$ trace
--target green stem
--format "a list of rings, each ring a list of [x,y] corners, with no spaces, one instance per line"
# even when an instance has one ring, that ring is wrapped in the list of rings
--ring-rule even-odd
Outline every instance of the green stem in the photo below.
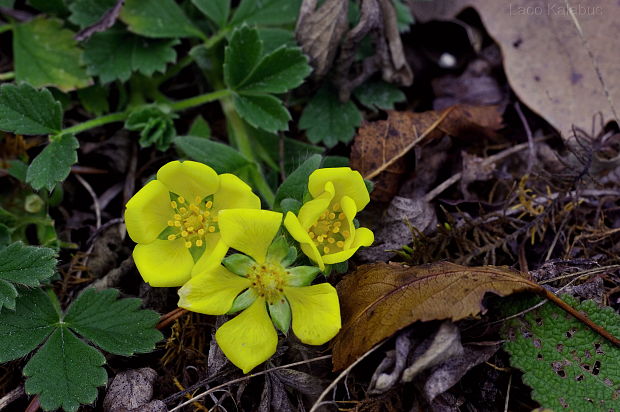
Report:
[[[223,28],[214,35],[204,42],[204,46],[208,49],[212,48],[228,34],[230,30],[230,28]]]
[[[76,134],[93,128],[102,126],[111,123],[125,121],[129,115],[130,111],[125,111],[110,114],[92,119],[63,130],[61,134]],[[225,89],[197,96],[170,104],[170,108],[174,111],[179,111],[194,107],[226,97],[231,93],[229,90]]]
[[[3,24],[5,25],[0,26],[0,34],[2,33],[13,29],[13,25],[11,24]]]
[[[0,73],[0,81],[4,81],[13,80],[15,77],[15,73],[13,72],[7,72],[3,73]]]

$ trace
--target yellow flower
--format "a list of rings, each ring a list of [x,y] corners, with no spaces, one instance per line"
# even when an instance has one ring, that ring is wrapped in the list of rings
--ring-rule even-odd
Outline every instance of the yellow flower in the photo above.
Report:
[[[232,255],[223,260],[223,264],[195,276],[179,290],[179,306],[191,311],[213,315],[220,315],[244,310],[238,316],[222,325],[216,332],[216,339],[223,352],[232,362],[246,373],[275,354],[278,340],[274,324],[286,334],[292,319],[292,329],[296,336],[305,344],[318,345],[325,343],[336,335],[341,326],[339,303],[335,288],[327,283],[308,286],[320,271],[315,267],[287,267],[296,257],[295,248],[290,248],[283,236],[277,236],[282,223],[282,214],[273,211],[236,209],[220,211],[219,216],[221,236],[226,245],[244,253]]]
[[[217,216],[219,210],[231,208],[260,208],[260,199],[252,193],[251,188],[236,176],[229,174],[218,175],[212,168],[201,163],[190,161],[174,161],[168,163],[159,169],[156,180],[150,181],[130,199],[126,206],[125,221],[129,236],[137,243],[133,253],[133,257],[137,267],[144,280],[152,286],[181,286],[197,273],[220,263],[229,248],[221,241]]]
[[[317,263],[321,269],[325,269],[325,264],[333,264],[346,261],[362,246],[370,246],[374,240],[374,233],[366,228],[355,228],[353,220],[358,211],[362,210],[369,202],[369,194],[362,177],[358,172],[344,167],[318,169],[310,175],[308,186],[309,193],[314,198],[302,206],[297,217],[290,211],[284,221],[284,225],[292,236],[300,243],[302,251],[313,261]]]

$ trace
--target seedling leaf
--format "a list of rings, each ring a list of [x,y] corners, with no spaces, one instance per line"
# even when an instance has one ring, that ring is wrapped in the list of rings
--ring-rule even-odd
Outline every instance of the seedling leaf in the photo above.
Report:
[[[36,191],[45,188],[51,191],[57,183],[63,181],[69,175],[71,166],[77,162],[77,150],[79,143],[75,136],[69,134],[61,136],[54,140],[33,160],[28,169],[26,180]]]
[[[3,84],[0,88],[0,130],[6,131],[18,134],[34,135],[55,133],[61,130],[62,124],[62,111],[61,104],[55,100],[51,93],[46,89],[38,90],[26,83],[17,85],[13,84]]]

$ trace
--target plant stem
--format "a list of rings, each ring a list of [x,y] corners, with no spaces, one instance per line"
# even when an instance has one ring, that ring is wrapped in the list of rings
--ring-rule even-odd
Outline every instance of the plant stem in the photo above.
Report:
[[[68,128],[62,131],[63,134],[75,134],[110,123],[125,121],[129,115],[129,111],[125,111],[110,114],[92,119]],[[170,104],[170,108],[174,111],[180,111],[220,99],[230,95],[230,91],[226,89],[200,95]]]
[[[13,29],[13,25],[11,24],[5,24],[0,26],[0,34],[2,33]]]
[[[13,80],[15,77],[15,73],[11,71],[11,72],[0,73],[0,81],[4,81]]]

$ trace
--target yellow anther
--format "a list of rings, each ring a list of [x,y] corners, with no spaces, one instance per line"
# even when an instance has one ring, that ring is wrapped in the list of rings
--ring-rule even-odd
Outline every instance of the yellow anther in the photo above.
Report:
[[[332,220],[335,219],[336,216],[335,213],[329,213],[328,217]]]
[[[192,203],[189,207],[191,211],[196,212],[194,213],[198,213],[201,210],[198,207],[193,204]]]
[[[342,223],[340,222],[334,222],[334,226],[336,227],[340,227]]]
[[[339,212],[338,219],[340,220],[344,220],[346,216],[345,215],[345,214],[341,212],[340,214]]]
[[[169,240],[174,240],[176,239],[176,235],[172,234],[170,235],[168,235],[167,238]]]
[[[198,247],[201,247],[203,245],[203,241],[200,239],[199,239],[195,241],[195,245]]]
[[[323,249],[323,252],[326,254],[328,254],[330,251],[329,247],[327,246],[326,245]]]
[[[198,230],[198,234],[201,235],[201,236],[205,234],[205,230],[201,228],[201,229]]]
[[[335,241],[336,240],[332,237],[328,237],[328,240],[327,238],[328,243],[333,244]]]
[[[338,233],[340,231],[340,227],[339,226],[335,226],[332,230],[333,233]]]
[[[335,203],[332,207],[332,208],[334,211],[338,211],[340,208],[340,207],[339,203]]]
[[[205,203],[205,207],[208,209],[209,209],[213,206],[213,202],[212,201],[208,201]]]
[[[218,217],[216,216],[211,219],[213,223],[214,222],[218,222]]]
[[[309,237],[312,239],[314,239],[316,235],[315,234],[314,232],[310,231],[309,233]]]
[[[181,220],[182,218],[180,214],[174,214],[174,219],[177,220]]]
[[[179,203],[183,204],[184,202],[185,204],[185,200],[184,197],[180,196],[177,199]]]
[[[210,211],[206,211],[204,213],[203,211],[203,215],[206,217],[209,217],[211,213]]]
[[[196,196],[195,199],[195,203],[197,203],[197,204],[201,202],[201,198],[198,196]]]
[[[170,204],[172,208],[176,208],[177,207],[177,203],[175,201],[171,201]]]
[[[317,241],[320,243],[322,243],[325,237],[324,235],[320,235],[318,236],[317,237]]]
[[[199,222],[203,222],[204,220],[204,216],[200,215],[198,215],[198,218]]]
[[[348,238],[350,236],[350,232],[345,230],[345,231],[342,232],[343,236],[346,238]]]
[[[343,248],[344,247],[344,243],[343,241],[340,241],[336,242],[336,244],[339,248]]]
[[[215,227],[213,226],[209,226],[208,229],[208,231],[212,233],[215,232]]]
[[[167,223],[167,225],[173,227],[175,224],[173,220],[169,220]]]
[[[192,247],[192,243],[191,241],[187,241],[186,243],[185,241],[185,246],[186,248],[190,248]]]
[[[188,211],[187,210],[185,207],[181,207],[180,209],[179,207],[179,212],[183,214],[184,214]]]
[[[188,226],[187,229],[188,232],[193,232],[194,228],[193,226]]]
[[[188,232],[184,230],[181,232],[181,236],[183,237],[187,237],[188,236]]]
[[[178,220],[177,219],[174,223],[174,226],[177,227],[181,227],[181,222]]]

